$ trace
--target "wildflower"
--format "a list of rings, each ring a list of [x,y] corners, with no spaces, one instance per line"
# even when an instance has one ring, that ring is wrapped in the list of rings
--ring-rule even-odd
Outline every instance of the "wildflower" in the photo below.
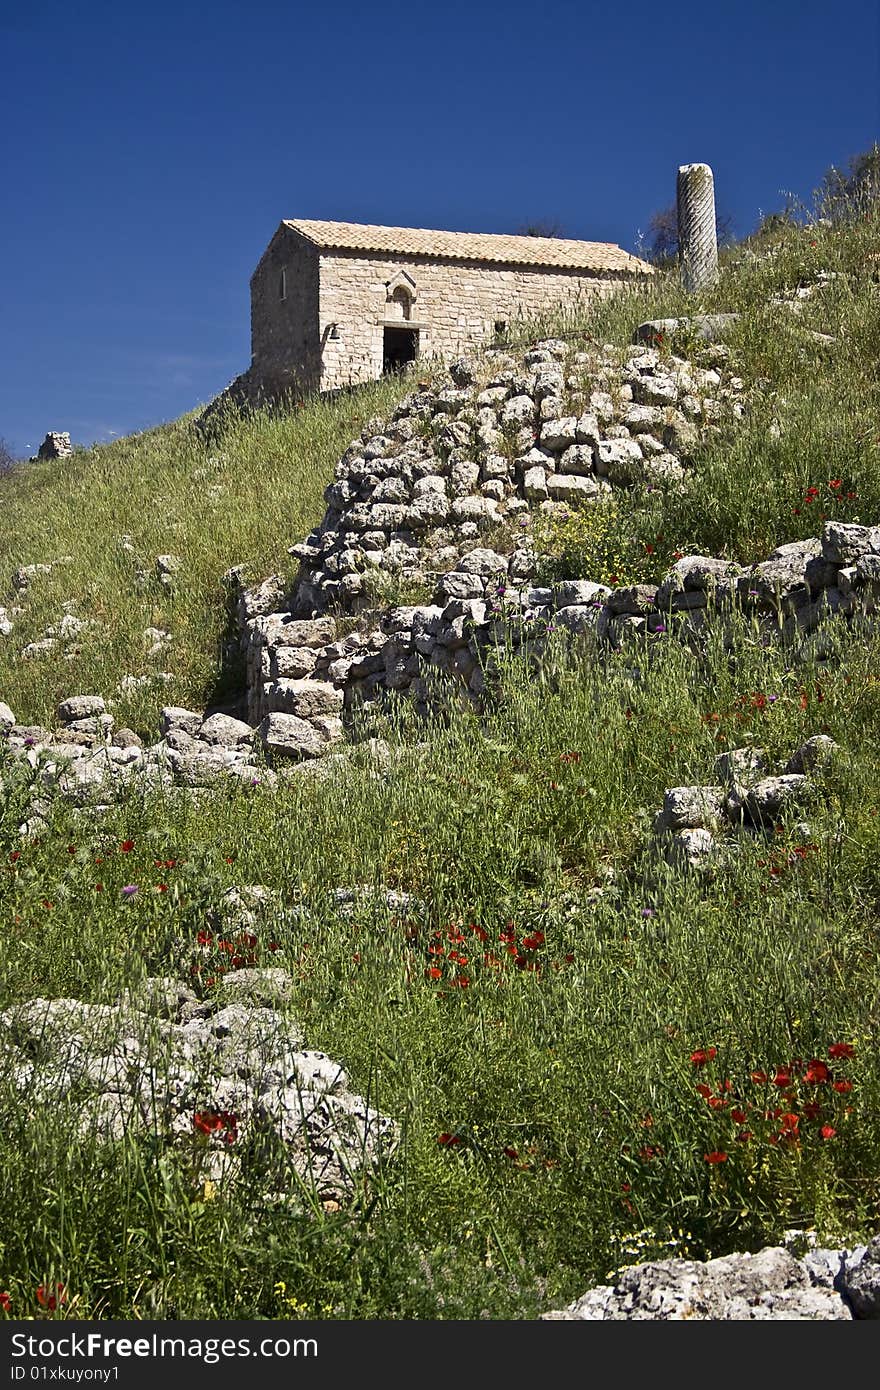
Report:
[[[803,1116],[808,1120],[813,1120],[817,1118],[821,1111],[821,1105],[817,1102],[810,1102],[803,1106]]]
[[[772,1079],[772,1084],[781,1088],[791,1085],[791,1075],[789,1070],[780,1067]]]
[[[830,1124],[826,1124],[821,1127],[820,1132],[824,1140],[828,1140],[836,1136],[836,1131]]]
[[[462,1137],[456,1134],[444,1132],[437,1137],[437,1142],[440,1146],[447,1147],[460,1146],[463,1142]]]
[[[442,969],[436,966],[433,966],[426,969],[426,976],[431,979],[438,979],[442,978]]]
[[[0,1292],[0,1305],[7,1313],[11,1311],[11,1295],[7,1292]]]
[[[812,1059],[809,1064],[804,1074],[804,1081],[813,1084],[822,1084],[828,1081],[830,1076],[829,1068],[826,1063],[818,1059]]]
[[[737,1133],[736,1138],[738,1142],[749,1142],[753,1137],[753,1132],[748,1130],[742,1130]]]
[[[644,918],[651,918],[656,916],[657,914],[655,909],[650,907],[645,907],[641,909],[641,916]]]
[[[512,1146],[506,1146],[503,1151],[505,1156],[512,1160],[518,1159],[519,1155],[518,1150]]]
[[[842,480],[838,478],[836,479],[829,480],[828,484],[829,488],[835,490],[839,489],[842,485]]]
[[[690,1061],[695,1066],[702,1066],[708,1061],[713,1060],[717,1054],[717,1049],[713,1047],[702,1049],[698,1049],[690,1054]]]
[[[124,840],[119,847],[121,853],[129,853],[135,848],[135,842],[131,840]]]
[[[851,1045],[847,1043],[836,1043],[829,1046],[828,1051],[828,1055],[833,1058],[837,1059],[854,1057],[855,1053],[855,1048]]]
[[[135,895],[139,890],[138,884],[126,884],[121,889],[121,893],[123,897],[129,899]]]
[[[799,1127],[799,1116],[793,1113],[789,1112],[781,1115],[781,1130],[787,1133],[796,1133]]]
[[[702,1084],[698,1084],[695,1089],[702,1098],[709,1101],[712,1095],[711,1089],[708,1085]]]
[[[39,1285],[36,1291],[37,1300],[41,1306],[51,1311],[55,1311],[59,1304],[64,1304],[68,1299],[62,1283],[56,1283],[55,1292],[48,1291],[43,1284]]]
[[[723,1151],[713,1151],[704,1155],[704,1160],[711,1165],[717,1165],[728,1161],[728,1154]]]
[[[747,1113],[738,1108],[731,1109],[731,1117],[736,1123],[741,1124],[745,1123],[747,1119]]]
[[[20,859],[21,855],[21,851],[14,851],[10,853],[9,858],[10,862],[16,862]]]
[[[851,1091],[853,1087],[853,1083],[848,1080],[841,1080],[833,1082],[833,1089],[840,1094],[845,1094]]]

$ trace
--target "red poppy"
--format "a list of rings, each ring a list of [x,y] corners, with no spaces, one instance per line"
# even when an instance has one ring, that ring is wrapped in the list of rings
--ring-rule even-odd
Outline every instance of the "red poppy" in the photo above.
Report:
[[[702,1066],[708,1061],[713,1060],[717,1054],[717,1050],[714,1046],[709,1048],[699,1049],[690,1054],[690,1061],[695,1066]]]
[[[822,1138],[826,1140],[830,1139],[836,1136],[836,1130],[831,1125],[827,1124],[822,1126],[821,1131]]]
[[[814,1058],[810,1062],[804,1074],[804,1080],[809,1083],[816,1084],[822,1084],[828,1081],[830,1076],[829,1068],[825,1062]]]
[[[7,1312],[11,1312],[11,1295],[7,1292],[0,1292],[0,1306]]]
[[[208,1135],[217,1131],[222,1128],[222,1124],[219,1114],[213,1111],[206,1111],[204,1112],[195,1112],[193,1120],[194,1127],[198,1132]]]
[[[442,978],[442,969],[438,967],[435,966],[427,968],[426,972],[427,978],[436,979]]]
[[[731,1109],[731,1117],[736,1123],[743,1124],[747,1119],[747,1113],[738,1108]]]
[[[791,1076],[790,1071],[780,1068],[772,1079],[774,1085],[781,1088],[791,1085]]]
[[[841,1080],[833,1082],[833,1089],[837,1092],[843,1094],[850,1092],[853,1088],[853,1083],[848,1080]]]
[[[837,478],[835,479],[829,480],[828,487],[835,490],[840,488],[842,485],[842,479]]]
[[[443,1132],[437,1138],[437,1143],[442,1146],[447,1147],[457,1146],[463,1144],[463,1139],[459,1135],[447,1132]]]
[[[125,840],[119,845],[120,852],[125,853],[131,852],[135,846],[135,842],[131,840]]]
[[[847,1043],[836,1043],[829,1046],[828,1051],[829,1056],[836,1059],[847,1058],[852,1058],[855,1054],[855,1048],[851,1045]]]
[[[715,1165],[723,1163],[728,1160],[728,1156],[726,1152],[722,1151],[714,1151],[704,1154],[704,1160],[711,1165]]]
[[[817,1118],[821,1111],[821,1105],[817,1102],[811,1102],[803,1106],[803,1116],[810,1121]]]
[[[67,1296],[62,1283],[58,1283],[55,1287],[55,1292],[48,1291],[43,1284],[39,1285],[36,1291],[37,1300],[41,1306],[53,1312],[59,1305],[59,1303],[63,1305],[67,1300]]]
[[[736,1138],[738,1142],[749,1142],[753,1137],[753,1132],[746,1130],[742,1130],[737,1133]]]
[[[512,1160],[518,1159],[519,1155],[518,1150],[512,1146],[506,1146],[503,1151],[505,1156]]]
[[[799,1126],[799,1116],[788,1111],[781,1116],[781,1126],[782,1130],[789,1133],[793,1133],[797,1131]]]
[[[762,1071],[755,1071],[751,1073],[751,1079],[754,1084],[759,1085],[763,1085],[767,1083],[768,1079],[767,1073]]]

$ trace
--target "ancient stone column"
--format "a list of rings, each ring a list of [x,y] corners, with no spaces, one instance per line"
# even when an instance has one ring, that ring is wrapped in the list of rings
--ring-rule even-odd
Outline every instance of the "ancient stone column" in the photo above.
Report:
[[[707,164],[696,163],[679,167],[677,178],[677,217],[679,256],[683,286],[689,292],[697,292],[713,284],[718,275],[714,181],[711,168]]]

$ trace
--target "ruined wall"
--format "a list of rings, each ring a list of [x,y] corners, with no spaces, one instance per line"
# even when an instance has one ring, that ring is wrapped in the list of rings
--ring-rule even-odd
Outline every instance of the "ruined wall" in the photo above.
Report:
[[[279,394],[287,390],[305,392],[319,388],[320,345],[318,330],[319,313],[318,258],[317,249],[281,228],[268,247],[251,280],[251,315],[252,365],[250,374],[269,394]],[[286,281],[286,296],[282,300],[280,292],[282,271]]]
[[[321,390],[329,390],[374,379],[382,375],[384,324],[404,326],[397,303],[387,301],[387,284],[402,270],[416,283],[410,321],[419,331],[419,357],[453,357],[493,338],[496,322],[504,320],[514,328],[517,317],[534,315],[560,304],[574,306],[596,296],[609,294],[620,281],[580,271],[502,266],[485,262],[439,261],[426,256],[370,256],[362,253],[328,252],[320,255],[320,321],[322,348]],[[338,323],[339,339],[329,338],[329,326]]]

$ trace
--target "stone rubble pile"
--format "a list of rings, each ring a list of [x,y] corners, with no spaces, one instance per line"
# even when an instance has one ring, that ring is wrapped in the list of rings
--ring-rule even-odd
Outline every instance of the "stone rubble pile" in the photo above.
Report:
[[[517,359],[505,354],[488,355],[481,364],[462,359],[450,364],[450,384],[435,389],[425,386],[401,402],[386,425],[374,421],[346,451],[325,494],[328,509],[320,525],[290,552],[302,563],[292,610],[296,617],[312,617],[333,610],[355,612],[369,605],[370,571],[378,569],[423,582],[456,567],[456,561],[485,532],[503,528],[534,507],[557,513],[608,494],[612,487],[653,480],[658,486],[681,483],[696,445],[723,421],[743,414],[743,382],[729,372],[729,349],[719,343],[703,347],[697,364],[649,346],[574,351],[561,340],[545,340]],[[525,579],[534,563],[527,546],[521,546],[518,566]]]
[[[880,1237],[875,1237],[869,1245],[850,1250],[813,1249],[801,1260],[782,1247],[769,1247],[755,1254],[735,1254],[703,1262],[675,1259],[639,1264],[622,1270],[615,1284],[595,1287],[566,1309],[545,1313],[542,1320],[844,1320],[880,1318]]]
[[[726,832],[756,832],[772,827],[780,818],[807,811],[816,802],[817,786],[809,774],[824,764],[839,746],[829,736],[821,734],[809,738],[790,758],[780,774],[769,775],[763,750],[750,746],[723,753],[716,758],[717,784],[672,787],[665,791],[663,807],[655,817],[653,829],[659,846],[671,862],[695,866],[714,856],[723,842],[719,837]],[[809,823],[800,821],[798,828],[803,838],[810,839]]]
[[[134,791],[207,788],[229,778],[246,787],[275,786],[280,778],[295,779],[313,771],[313,765],[289,762],[289,749],[274,747],[268,722],[259,730],[222,711],[205,714],[167,706],[160,715],[161,739],[147,747],[132,729],[118,728],[101,695],[78,695],[63,701],[57,710],[58,724],[54,729],[18,724],[10,707],[0,701],[0,749],[33,776],[28,812],[19,829],[23,835],[39,834],[50,811],[52,797],[62,798],[77,807],[100,811]],[[364,747],[375,776],[384,775],[392,754],[379,740],[369,740]],[[341,749],[335,758],[325,758],[320,769],[328,775],[350,765],[349,756]],[[275,760],[279,765],[275,770],[267,764]]]
[[[394,1145],[395,1125],[351,1090],[345,1071],[323,1052],[305,1049],[301,1031],[283,1010],[293,991],[290,977],[280,968],[247,968],[225,977],[212,1001],[201,1001],[186,984],[174,979],[152,978],[113,1005],[90,1004],[74,999],[35,999],[0,1012],[0,1073],[11,1082],[31,1109],[42,1107],[54,1115],[64,1098],[76,1099],[77,1133],[109,1142],[127,1135],[156,1135],[200,1154],[199,1180],[228,1181],[240,1175],[255,1155],[275,1155],[272,1197],[296,1195],[298,1180],[324,1198],[344,1197],[358,1173],[371,1168]]]

